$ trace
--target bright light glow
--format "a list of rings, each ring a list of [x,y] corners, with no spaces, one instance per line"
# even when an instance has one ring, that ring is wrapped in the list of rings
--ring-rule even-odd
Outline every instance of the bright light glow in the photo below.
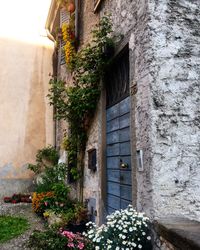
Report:
[[[52,44],[46,37],[45,24],[49,9],[51,0],[0,0],[0,38],[6,38],[36,44]]]

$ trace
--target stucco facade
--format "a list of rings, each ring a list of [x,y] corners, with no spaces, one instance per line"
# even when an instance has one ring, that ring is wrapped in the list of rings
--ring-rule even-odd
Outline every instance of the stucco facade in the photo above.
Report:
[[[199,145],[200,147],[199,116],[200,69],[199,52],[200,35],[198,29],[200,22],[199,4],[197,0],[192,2],[185,0],[180,1],[164,0],[157,1],[153,0],[144,1],[120,0],[103,0],[96,14],[92,13],[93,1],[87,0],[79,6],[80,36],[81,47],[88,41],[88,31],[98,19],[106,13],[110,13],[113,26],[113,34],[116,38],[116,53],[120,51],[125,44],[129,46],[131,114],[131,124],[132,174],[132,188],[133,204],[138,210],[146,212],[151,218],[164,217],[171,215],[187,217],[192,219],[199,220],[200,192],[200,172]],[[105,181],[106,175],[105,170],[106,166],[105,159],[106,150],[105,145],[105,114],[106,110],[105,101],[105,91],[103,87],[101,98],[94,119],[88,132],[88,140],[85,155],[84,198],[88,199],[92,198],[96,199],[96,206],[97,214],[96,221],[100,222],[106,212]],[[87,168],[88,160],[87,151],[95,147],[97,151],[97,172],[92,172]],[[138,169],[136,153],[139,149],[143,151],[143,169]]]
[[[53,119],[53,111],[48,104],[48,100],[46,96],[48,93],[48,87],[49,75],[52,71],[52,64],[51,60],[53,50],[52,43],[48,41],[48,37],[40,38],[40,43],[21,41],[13,38],[0,37],[0,60],[1,64],[0,75],[0,84],[1,88],[0,97],[0,160],[0,197],[12,195],[13,193],[26,192],[32,184],[32,172],[27,169],[27,163],[34,163],[37,150],[54,143],[53,128],[54,128]]]

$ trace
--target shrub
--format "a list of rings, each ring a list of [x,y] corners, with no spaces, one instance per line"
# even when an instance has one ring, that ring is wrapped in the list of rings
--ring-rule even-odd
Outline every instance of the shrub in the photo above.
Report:
[[[35,250],[61,250],[66,249],[67,242],[67,238],[62,235],[58,232],[53,230],[54,229],[50,229],[43,232],[41,231],[35,230],[31,235],[28,242],[28,247]]]
[[[91,248],[86,248],[88,247],[88,243],[82,235],[77,233],[77,234],[73,233],[69,231],[56,231],[53,229],[49,229],[43,232],[41,231],[34,231],[30,237],[28,243],[28,247],[35,250],[58,250],[71,249],[78,250],[85,249],[89,249],[91,250]]]
[[[87,224],[90,230],[84,235],[91,241],[95,250],[106,250],[113,249],[117,250],[124,249],[143,249],[147,250],[151,249],[151,241],[150,243],[151,238],[149,235],[149,219],[142,213],[137,213],[130,204],[127,209],[115,212],[107,217],[107,224],[97,227],[91,222]]]
[[[60,163],[53,166],[50,166],[45,168],[42,175],[42,179],[41,183],[38,183],[36,189],[37,192],[44,192],[53,191],[53,186],[58,183],[63,184],[66,176],[66,166],[64,163]]]

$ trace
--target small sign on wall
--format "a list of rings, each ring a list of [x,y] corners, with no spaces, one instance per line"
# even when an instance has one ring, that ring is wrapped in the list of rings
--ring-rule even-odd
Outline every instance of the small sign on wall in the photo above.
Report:
[[[88,168],[94,172],[95,172],[97,168],[96,164],[97,166],[97,162],[96,149],[94,148],[88,151]]]
[[[142,172],[143,170],[144,172],[143,158],[143,151],[141,150],[137,150],[137,165],[138,171]]]
[[[95,13],[103,0],[94,0],[94,11]]]

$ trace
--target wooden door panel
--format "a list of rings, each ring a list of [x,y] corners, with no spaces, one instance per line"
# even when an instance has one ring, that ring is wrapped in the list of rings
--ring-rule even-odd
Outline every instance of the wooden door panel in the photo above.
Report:
[[[131,201],[132,199],[132,191],[131,186],[129,186],[121,185],[120,188],[120,197],[123,199],[127,199],[125,200]]]
[[[121,206],[120,205],[120,198],[112,195],[108,194],[108,203],[111,204],[112,204],[111,207],[117,210],[119,210]]]
[[[130,146],[130,141],[128,142],[118,144],[120,145],[120,154],[121,156],[126,155],[130,155],[131,151]]]
[[[109,207],[107,207],[108,213],[109,214],[110,214],[116,211],[116,209]]]
[[[118,143],[120,141],[121,142],[125,142],[130,140],[130,130],[129,132],[130,128],[128,127],[120,130],[119,131],[118,135],[119,139],[118,137]]]
[[[107,184],[107,193],[113,195],[120,197],[120,187],[119,183],[112,182],[108,181]]]
[[[118,143],[120,138],[120,133],[118,129],[117,131],[114,131],[107,134],[107,144],[109,144]],[[122,135],[121,135],[122,138],[124,136]]]
[[[116,156],[112,157],[107,157],[107,169],[119,169],[120,160],[119,156]]]
[[[117,104],[113,106],[107,110],[106,114],[106,118],[107,122],[119,116],[119,104]]]
[[[128,113],[126,114],[125,114],[119,118],[119,128],[122,129],[122,128],[129,127],[130,121],[130,114]]]
[[[121,205],[120,203],[121,209],[123,209],[127,208],[127,207],[130,203],[130,201],[125,200],[121,199]]]
[[[130,185],[131,181],[131,171],[129,170],[130,171],[125,170],[121,170],[119,176],[120,182],[121,184],[125,184]]]
[[[107,177],[108,181],[117,182],[121,181],[120,180],[120,170],[116,170],[110,169],[107,171]]]
[[[127,97],[127,98],[120,102],[119,105],[119,112],[120,116],[124,114],[125,114],[130,111],[130,97]]]
[[[120,151],[120,144],[118,143],[116,144],[112,144],[107,146],[107,156],[118,156]]]
[[[112,131],[118,130],[119,128],[119,118],[116,118],[108,122],[107,123],[107,133],[111,132]]]

